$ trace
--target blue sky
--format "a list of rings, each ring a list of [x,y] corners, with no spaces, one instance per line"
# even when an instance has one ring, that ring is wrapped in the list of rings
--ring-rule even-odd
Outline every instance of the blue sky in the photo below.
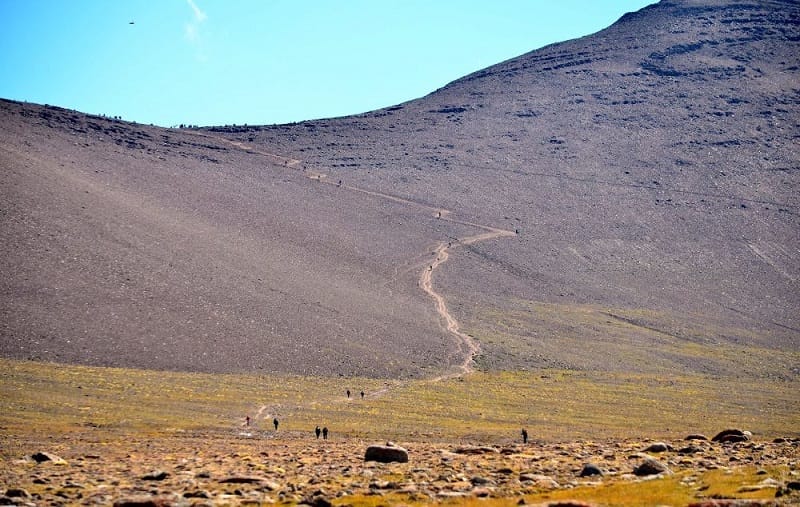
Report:
[[[186,124],[271,124],[360,113],[420,97],[464,75],[543,46],[596,32],[617,20],[623,13],[640,9],[655,0],[509,0],[505,1],[437,0],[0,0],[0,97],[49,104],[163,126]]]

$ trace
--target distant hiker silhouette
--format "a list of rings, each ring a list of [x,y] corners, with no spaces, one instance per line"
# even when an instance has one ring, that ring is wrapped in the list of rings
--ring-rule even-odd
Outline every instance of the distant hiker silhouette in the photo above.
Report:
[[[526,429],[523,428],[521,431],[522,439],[523,439],[523,443],[526,444],[528,440],[528,434],[526,430]]]
[[[346,395],[348,399],[350,398],[351,394],[350,390],[349,389],[346,391]]]
[[[327,427],[323,427],[322,432],[324,441],[328,439],[328,429]]]
[[[273,420],[273,424],[276,431],[278,430],[279,422],[277,418],[274,418]]]
[[[250,415],[246,416],[245,423],[246,426],[250,426],[250,416],[248,416]]]
[[[319,439],[321,432],[321,430],[319,426],[316,426],[315,430],[316,438]]]
[[[342,180],[340,180],[339,179],[338,184],[337,186],[341,187],[342,183]]]
[[[364,399],[365,394],[364,391],[361,391],[360,393],[361,399]]]

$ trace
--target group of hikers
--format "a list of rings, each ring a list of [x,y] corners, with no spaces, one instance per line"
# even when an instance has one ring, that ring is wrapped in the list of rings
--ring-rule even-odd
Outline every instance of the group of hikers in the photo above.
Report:
[[[346,391],[346,396],[349,400],[351,397],[351,392],[348,388]],[[361,391],[360,394],[361,399],[364,399],[365,395],[364,391]]]
[[[319,439],[321,435],[324,441],[328,439],[329,431],[327,426],[321,428],[317,425],[314,431],[317,439]],[[528,433],[526,429],[522,427],[521,434],[523,444],[527,444],[528,440]],[[273,420],[273,425],[276,432],[279,426],[279,421],[276,416]],[[250,427],[251,419],[248,414],[245,419],[245,425]],[[348,388],[346,391],[346,396],[349,400],[351,397],[351,392]],[[363,390],[360,393],[361,398],[364,399],[365,394]]]
[[[327,427],[320,428],[319,426],[316,426],[315,431],[316,438],[319,439],[321,434],[325,441],[328,439],[329,431]],[[251,418],[248,414],[245,418],[244,426],[251,426]],[[276,432],[279,427],[279,421],[277,418],[273,418],[273,425]]]
[[[251,422],[251,418],[248,414],[245,418],[245,422],[244,425],[246,426],[250,426]],[[276,417],[273,420],[274,429],[277,431],[279,426],[279,421]]]
[[[316,426],[315,431],[316,438],[319,439],[321,434],[323,438],[326,441],[328,438],[329,431],[327,427],[320,428],[319,426]],[[277,418],[273,418],[273,425],[276,432],[279,427],[279,420]],[[248,414],[245,418],[245,422],[244,425],[249,427],[251,424],[251,418]],[[349,400],[352,394],[349,388],[346,391],[346,396]],[[365,398],[365,392],[360,390],[360,396],[362,400]]]
[[[322,436],[323,440],[327,440],[329,433],[327,426],[321,428],[318,424],[314,430],[317,440]],[[523,444],[527,444],[528,440],[528,433],[526,429],[522,427],[521,433]],[[276,432],[278,430],[279,424],[279,420],[275,417],[272,422]],[[251,419],[249,414],[245,419],[245,425],[250,427]],[[349,390],[346,393],[348,398],[350,398],[351,394]],[[364,397],[363,391],[360,393],[362,398]]]

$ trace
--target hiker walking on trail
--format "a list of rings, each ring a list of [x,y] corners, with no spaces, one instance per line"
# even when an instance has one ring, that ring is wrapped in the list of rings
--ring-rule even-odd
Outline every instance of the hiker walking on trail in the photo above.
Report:
[[[248,414],[245,419],[245,426],[250,426],[250,417]]]
[[[349,400],[351,393],[349,389],[346,391],[346,395]]]
[[[277,418],[274,418],[273,420],[273,424],[276,431],[278,430],[279,422]]]
[[[322,432],[324,441],[328,439],[328,432],[329,432],[327,427],[323,427]]]
[[[321,430],[319,426],[316,426],[315,430],[316,438],[319,439],[321,432]]]
[[[523,440],[523,444],[527,444],[528,438],[528,434],[525,428],[524,427],[521,431],[522,438]]]
[[[363,400],[365,395],[364,391],[361,391],[360,394],[362,400]]]

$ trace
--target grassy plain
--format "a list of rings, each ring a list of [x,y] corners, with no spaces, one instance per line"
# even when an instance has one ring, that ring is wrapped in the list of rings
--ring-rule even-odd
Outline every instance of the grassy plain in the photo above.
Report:
[[[6,433],[41,431],[60,433],[87,427],[153,432],[198,429],[228,429],[240,426],[248,414],[257,425],[268,426],[276,416],[284,430],[308,433],[319,423],[344,436],[412,440],[457,440],[503,444],[515,440],[521,427],[526,427],[534,440],[550,441],[602,438],[675,438],[696,432],[712,433],[726,427],[743,427],[762,437],[800,435],[800,396],[795,382],[769,379],[737,381],[697,375],[677,375],[588,372],[556,370],[481,373],[440,381],[389,381],[361,378],[313,378],[293,376],[219,375],[75,366],[0,359],[0,424]],[[349,400],[344,393],[348,389],[353,393]]]

